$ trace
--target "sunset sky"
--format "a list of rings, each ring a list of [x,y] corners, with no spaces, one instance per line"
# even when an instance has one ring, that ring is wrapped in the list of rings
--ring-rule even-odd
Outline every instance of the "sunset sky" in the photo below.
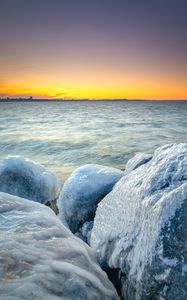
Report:
[[[0,97],[17,97],[30,96],[42,98],[51,98],[80,99],[84,98],[97,99],[127,98],[132,99],[187,99],[187,0],[30,0],[0,0]]]

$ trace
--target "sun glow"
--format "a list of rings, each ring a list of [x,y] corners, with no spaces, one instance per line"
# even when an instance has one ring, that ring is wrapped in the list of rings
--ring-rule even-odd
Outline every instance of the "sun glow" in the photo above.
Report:
[[[91,79],[89,82],[89,75],[86,79],[83,76],[82,80],[77,81],[73,78],[72,80],[66,81],[65,87],[59,83],[59,76],[55,83],[53,76],[52,78],[46,78],[31,80],[29,79],[21,81],[14,81],[5,84],[1,84],[0,89],[0,95],[6,97],[27,97],[32,96],[36,98],[63,99],[125,99],[123,98],[133,99],[187,99],[187,93],[186,84],[182,81],[171,84],[171,79],[162,81],[158,78],[154,79],[149,78],[131,78],[127,76],[111,76],[108,74],[102,78],[97,75],[93,81],[93,74],[91,74]]]

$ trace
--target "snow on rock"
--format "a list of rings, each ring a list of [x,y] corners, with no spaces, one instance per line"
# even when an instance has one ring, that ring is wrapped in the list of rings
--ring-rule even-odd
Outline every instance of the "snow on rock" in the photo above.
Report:
[[[51,209],[45,205],[0,192],[0,299],[6,300],[10,299],[14,300],[29,299],[45,300],[70,299],[119,299],[113,286],[106,276],[105,272],[101,270],[97,263],[89,246],[79,239],[74,236],[61,222]]]
[[[59,189],[58,183],[56,175],[51,172],[47,171],[43,166],[30,160],[20,156],[8,156],[0,165],[0,191],[15,195],[32,200],[37,202],[44,203],[54,200],[57,196],[57,193]]]
[[[77,233],[77,235],[81,230],[82,234],[86,231],[81,229],[85,222],[93,221],[97,205],[105,195],[111,191],[116,182],[124,176],[124,172],[114,168],[94,164],[90,164],[79,168],[75,170],[65,183],[61,192],[58,200],[57,205],[59,209],[59,216],[63,223],[67,225],[73,233]]]
[[[126,174],[132,171],[151,160],[152,156],[152,155],[144,153],[138,153],[128,161],[125,167],[125,172]]]
[[[163,146],[156,150],[151,160],[124,176],[115,186],[112,192],[110,193],[99,203],[94,221],[94,225],[91,234],[91,246],[94,250],[101,264],[106,268],[114,268],[119,270],[118,275],[120,279],[121,287],[121,291],[124,299],[169,299],[182,300],[187,299],[187,273],[184,271],[187,264],[187,253],[186,249],[187,237],[187,144],[182,143]]]

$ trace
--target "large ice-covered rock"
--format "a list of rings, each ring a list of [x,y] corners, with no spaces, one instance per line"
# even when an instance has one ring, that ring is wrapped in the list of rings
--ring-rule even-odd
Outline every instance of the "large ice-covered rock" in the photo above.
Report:
[[[67,225],[73,233],[81,232],[83,236],[88,234],[88,229],[93,220],[95,215],[95,211],[98,204],[105,195],[111,191],[113,187],[120,178],[125,175],[123,171],[113,168],[94,164],[90,164],[79,168],[75,170],[65,183],[59,197],[57,203],[59,210],[59,216],[63,223]],[[86,226],[86,231],[84,224],[86,221],[88,226]]]
[[[118,299],[115,289],[105,274],[98,265],[89,246],[79,239],[74,236],[61,222],[51,209],[44,205],[4,193],[0,193],[0,299],[7,300],[35,299],[39,300],[76,299]]]
[[[122,294],[125,299],[168,299],[183,300],[187,299],[187,183],[187,143],[162,146],[156,150],[151,160],[137,168],[123,177],[116,185],[111,193],[110,193],[99,203],[94,221],[94,225],[91,234],[91,245],[101,263],[105,268],[118,269],[118,275],[120,279]]]
[[[56,175],[49,171],[39,164],[20,156],[8,156],[0,165],[0,191],[15,195],[32,200],[37,202],[44,203],[54,200],[57,196],[58,190],[59,190],[58,181]]]

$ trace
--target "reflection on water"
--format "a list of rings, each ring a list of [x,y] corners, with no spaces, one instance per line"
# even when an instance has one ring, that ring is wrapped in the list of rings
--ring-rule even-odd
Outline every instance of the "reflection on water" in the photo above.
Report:
[[[0,103],[0,159],[2,160],[5,156],[13,154],[22,155],[41,163],[58,174],[63,182],[76,167],[89,163],[96,163],[123,168],[127,160],[137,152],[145,152],[152,153],[156,147],[167,143],[180,142],[187,142],[187,102],[173,102],[119,101],[101,101],[97,102],[81,101],[75,102],[69,101],[67,102],[47,102],[43,103],[39,102],[27,103]]]

